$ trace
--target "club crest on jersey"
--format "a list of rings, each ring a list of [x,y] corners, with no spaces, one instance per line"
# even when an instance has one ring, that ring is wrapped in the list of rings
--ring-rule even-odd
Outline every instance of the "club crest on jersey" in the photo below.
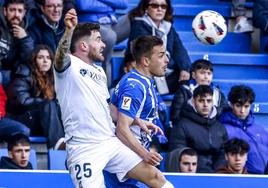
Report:
[[[80,73],[83,77],[84,76],[87,74],[87,70],[85,69],[80,69]]]
[[[125,110],[129,110],[130,109],[131,101],[132,99],[129,97],[124,97],[123,100],[123,104],[122,102],[121,108]]]

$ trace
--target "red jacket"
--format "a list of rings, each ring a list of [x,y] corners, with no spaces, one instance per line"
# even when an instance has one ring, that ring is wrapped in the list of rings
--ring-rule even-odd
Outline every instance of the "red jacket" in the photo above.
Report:
[[[0,83],[0,118],[1,118],[5,117],[6,113],[6,107],[7,97],[4,89],[2,85]]]

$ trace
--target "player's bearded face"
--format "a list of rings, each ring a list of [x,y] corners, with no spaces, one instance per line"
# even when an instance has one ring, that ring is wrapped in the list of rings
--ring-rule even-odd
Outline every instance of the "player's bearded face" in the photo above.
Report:
[[[105,44],[102,42],[101,37],[99,32],[93,32],[91,38],[91,39],[88,45],[89,45],[88,58],[89,58],[94,61],[100,61],[100,62],[104,61],[103,51],[105,47]]]

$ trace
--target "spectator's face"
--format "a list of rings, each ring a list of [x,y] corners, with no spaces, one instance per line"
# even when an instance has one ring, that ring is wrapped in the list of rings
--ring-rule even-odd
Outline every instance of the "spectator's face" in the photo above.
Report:
[[[234,116],[238,116],[236,117],[242,120],[245,120],[248,116],[250,112],[251,104],[248,102],[246,102],[246,103],[242,105],[239,103],[237,103],[231,104],[233,113],[236,115]]]
[[[155,76],[160,77],[165,75],[167,68],[168,62],[168,58],[166,55],[166,53],[164,45],[157,45],[159,46],[154,46],[151,53],[151,56],[147,58],[146,56],[147,65],[149,70],[149,76]]]
[[[4,14],[9,25],[21,25],[22,22],[26,12],[24,5],[25,4],[11,3],[13,4],[9,4],[5,9],[4,7]]]
[[[179,161],[180,172],[185,173],[196,173],[197,167],[197,156],[195,156],[185,155],[187,154],[181,156],[181,158],[180,163]]]
[[[36,60],[37,66],[40,71],[41,72],[45,73],[50,70],[52,64],[52,60],[49,53],[46,49],[43,49],[39,51],[36,57]]]
[[[193,72],[192,73],[192,78],[195,79],[198,85],[210,85],[212,81],[213,77],[213,73],[208,69],[199,69]]]
[[[193,98],[193,103],[196,110],[198,114],[202,115],[204,117],[208,117],[212,110],[213,106],[213,96],[208,94],[207,93],[204,97],[198,96],[195,98]]]
[[[247,160],[247,153],[242,154],[238,153],[227,153],[226,155],[225,153],[225,158],[228,162],[228,164],[230,168],[238,173],[242,173],[244,167]]]
[[[151,18],[156,24],[157,25],[159,25],[162,20],[164,19],[166,12],[167,8],[167,4],[165,0],[151,0],[149,3],[149,5],[146,10],[146,11]]]
[[[24,167],[26,167],[28,164],[29,159],[30,155],[30,146],[28,145],[26,146],[19,144],[18,145],[13,147],[9,152],[9,156],[13,161],[13,162],[19,166]]]
[[[97,61],[101,62],[104,61],[104,57],[102,53],[105,47],[105,45],[101,39],[101,36],[99,31],[92,31],[88,41],[87,41],[85,50],[87,50],[88,56],[88,58],[92,60],[93,61]]]
[[[41,9],[43,13],[47,19],[50,24],[53,24],[58,23],[61,18],[63,9],[63,0],[46,0],[44,6],[41,6]]]

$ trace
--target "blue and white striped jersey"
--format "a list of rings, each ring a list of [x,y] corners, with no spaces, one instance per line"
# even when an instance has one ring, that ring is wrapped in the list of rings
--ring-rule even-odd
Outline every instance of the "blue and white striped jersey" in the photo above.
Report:
[[[134,68],[132,71],[123,76],[123,77],[120,81],[116,87],[112,96],[111,102],[117,107],[120,112],[134,119],[134,118],[138,117],[144,120],[149,121],[156,124],[158,119],[158,106],[157,97],[154,85],[154,80],[150,78],[144,76],[139,73]],[[148,147],[150,139],[143,130],[142,131],[138,125],[134,125],[130,127],[135,136],[140,141],[143,146]]]

